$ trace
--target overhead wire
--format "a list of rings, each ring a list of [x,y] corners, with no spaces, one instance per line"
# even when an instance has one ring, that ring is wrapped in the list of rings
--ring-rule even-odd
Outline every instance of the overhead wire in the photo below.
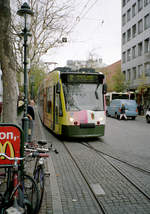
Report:
[[[83,14],[84,11],[85,9],[86,11],[87,6],[90,2],[92,0],[88,0],[87,2],[83,7],[79,15],[77,17],[76,15],[75,24],[73,24],[72,29],[71,27],[70,31],[78,25],[82,18],[83,19],[84,18],[86,14],[91,10],[89,9],[93,9],[92,8],[96,3],[98,0],[94,0],[96,1],[87,9],[87,11]],[[82,17],[82,13],[83,15]]]

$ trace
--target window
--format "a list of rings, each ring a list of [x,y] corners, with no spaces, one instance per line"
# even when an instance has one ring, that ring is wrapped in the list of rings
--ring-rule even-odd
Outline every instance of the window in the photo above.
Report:
[[[126,23],[126,15],[125,13],[122,17],[122,25],[124,26]]]
[[[145,74],[146,76],[150,76],[150,63],[145,63]]]
[[[138,45],[138,56],[142,56],[142,43],[141,41]]]
[[[127,40],[128,42],[131,38],[131,29],[128,29],[127,32]]]
[[[143,66],[142,65],[138,65],[138,77],[141,77],[143,72]]]
[[[148,37],[144,42],[144,53],[148,53],[150,50],[150,39]]]
[[[133,46],[132,49],[132,59],[136,58],[136,46]]]
[[[132,16],[133,18],[136,14],[136,4],[137,3],[133,4],[132,9]]]
[[[126,0],[122,0],[122,6],[124,7],[126,4]]]
[[[59,116],[63,116],[62,105],[60,93],[59,95]]]
[[[130,61],[131,57],[131,49],[128,49],[127,52],[127,61]]]
[[[126,33],[123,33],[122,38],[122,43],[125,44],[126,40]]]
[[[132,26],[132,37],[133,39],[136,35],[136,24]]]
[[[143,0],[138,0],[138,12],[142,10],[143,8]]]
[[[123,52],[122,57],[122,62],[125,63],[126,61],[126,52]]]
[[[145,30],[149,28],[150,26],[150,14],[147,14],[144,18],[144,28]]]
[[[130,21],[131,17],[131,9],[128,9],[127,14],[127,22]]]
[[[126,79],[126,71],[123,71],[124,78]]]
[[[133,80],[137,79],[136,78],[136,67],[133,67],[132,71],[133,69]]]
[[[131,73],[129,68],[127,71],[127,80],[131,80]]]
[[[46,91],[46,103],[47,103],[46,107],[46,111],[47,113],[51,113],[52,111],[52,88],[50,87],[51,88],[47,88]]]
[[[143,20],[141,19],[138,23],[138,33],[141,34],[139,33],[143,32]]]
[[[146,7],[150,2],[149,0],[144,0],[144,6]]]

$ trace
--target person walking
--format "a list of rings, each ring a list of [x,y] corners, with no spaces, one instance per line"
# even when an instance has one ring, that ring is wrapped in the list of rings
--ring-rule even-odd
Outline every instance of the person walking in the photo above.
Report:
[[[123,104],[122,103],[120,115],[120,120],[121,120],[123,116],[127,121],[127,117],[125,113],[125,105]]]
[[[34,107],[35,102],[34,104],[34,100],[30,100],[29,103],[28,107],[27,108],[27,115],[29,119],[29,127],[28,131],[29,129],[28,134],[28,142],[31,143],[33,139],[32,140],[33,136],[34,122],[35,118]]]

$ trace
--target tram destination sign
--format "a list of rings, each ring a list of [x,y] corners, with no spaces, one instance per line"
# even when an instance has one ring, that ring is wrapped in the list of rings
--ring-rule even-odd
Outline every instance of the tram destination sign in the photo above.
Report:
[[[86,74],[68,74],[67,77],[67,82],[70,83],[98,83],[99,81],[99,75],[95,75],[89,74],[90,75]]]

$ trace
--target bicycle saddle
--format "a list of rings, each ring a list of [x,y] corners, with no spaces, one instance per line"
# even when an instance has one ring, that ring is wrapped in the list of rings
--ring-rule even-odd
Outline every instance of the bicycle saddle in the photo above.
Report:
[[[38,141],[38,144],[42,146],[46,145],[47,143],[47,142],[43,140],[39,140],[41,141]]]

